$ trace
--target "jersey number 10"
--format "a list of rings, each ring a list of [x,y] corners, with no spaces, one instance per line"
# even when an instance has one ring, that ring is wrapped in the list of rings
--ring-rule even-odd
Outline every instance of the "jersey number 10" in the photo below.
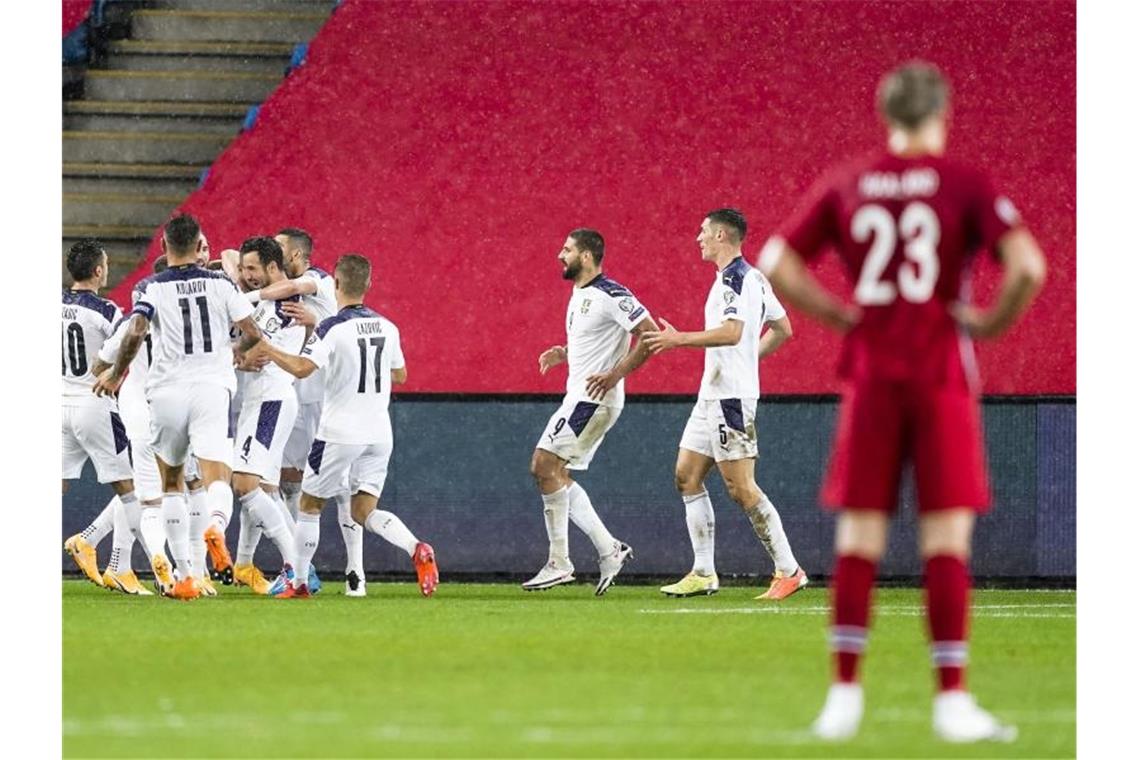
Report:
[[[360,372],[357,393],[365,393],[367,389],[368,362],[367,358],[369,342],[375,349],[374,358],[372,364],[374,372],[374,388],[377,393],[381,392],[382,384],[381,375],[382,371],[381,358],[386,339],[385,337],[372,337],[369,341],[364,338],[357,339],[360,357]]]

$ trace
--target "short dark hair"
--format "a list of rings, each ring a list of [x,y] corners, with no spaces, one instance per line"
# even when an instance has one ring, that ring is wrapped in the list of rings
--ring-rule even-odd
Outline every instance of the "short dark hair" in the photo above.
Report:
[[[164,227],[164,235],[168,248],[178,254],[186,254],[194,251],[201,234],[201,229],[197,220],[189,214],[184,213],[170,219]]]
[[[169,266],[167,259],[165,255],[159,255],[155,260],[153,264],[153,272],[157,274],[167,270]]]
[[[598,231],[588,228],[578,228],[570,231],[569,236],[581,251],[587,251],[592,255],[595,265],[601,265],[604,255],[605,245],[603,236]]]
[[[289,238],[291,242],[297,246],[303,257],[307,260],[310,258],[313,246],[313,241],[311,236],[305,230],[298,228],[283,228],[276,234]]]
[[[734,242],[741,243],[744,239],[747,232],[747,223],[745,217],[739,210],[732,208],[719,208],[708,213],[706,216],[712,224],[718,224],[730,228],[733,232],[736,238]]]
[[[357,253],[347,253],[340,257],[336,264],[335,272],[339,280],[341,290],[344,294],[354,297],[362,297],[370,287],[371,265],[368,259]]]
[[[66,258],[66,265],[69,273],[76,282],[87,280],[94,276],[96,267],[102,263],[105,250],[100,242],[91,238],[84,238],[71,245]]]
[[[275,263],[279,269],[284,269],[284,254],[281,246],[274,238],[266,236],[257,236],[246,239],[240,246],[240,252],[242,256],[251,252],[256,252],[261,264],[266,267],[271,263]]]
[[[878,104],[880,112],[890,121],[911,130],[915,129],[928,118],[943,111],[948,101],[948,84],[936,67],[923,61],[912,61],[893,70],[883,77],[878,88]]]

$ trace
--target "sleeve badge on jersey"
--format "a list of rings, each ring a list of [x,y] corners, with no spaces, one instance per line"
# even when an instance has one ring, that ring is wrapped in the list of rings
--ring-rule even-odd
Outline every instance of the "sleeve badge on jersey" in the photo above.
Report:
[[[618,306],[620,310],[627,313],[632,312],[634,308],[634,304],[632,299],[628,297],[624,297],[618,302]]]
[[[726,304],[732,304],[736,299],[736,294],[733,290],[724,291],[723,296]]]
[[[1019,222],[1020,218],[1019,212],[1007,196],[999,196],[995,201],[994,210],[998,217],[1009,226],[1013,226]]]

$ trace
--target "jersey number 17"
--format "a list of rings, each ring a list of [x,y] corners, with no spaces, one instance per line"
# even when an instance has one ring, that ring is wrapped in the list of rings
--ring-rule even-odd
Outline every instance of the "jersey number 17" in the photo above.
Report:
[[[382,386],[382,371],[381,358],[386,339],[385,337],[372,337],[369,341],[364,338],[358,338],[357,342],[360,356],[360,372],[357,393],[365,393],[367,389],[368,362],[367,358],[369,342],[375,349],[372,365],[374,377],[374,388],[377,393],[381,392]]]

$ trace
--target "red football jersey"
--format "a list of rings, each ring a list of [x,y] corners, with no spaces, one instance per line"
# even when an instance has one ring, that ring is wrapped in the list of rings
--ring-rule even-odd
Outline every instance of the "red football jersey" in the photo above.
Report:
[[[882,154],[841,167],[820,180],[778,234],[807,261],[833,246],[842,258],[854,288],[853,299],[863,310],[863,320],[846,335],[839,373],[843,379],[912,381],[930,385],[977,388],[972,345],[947,311],[952,302],[969,300],[969,277],[973,254],[982,249],[996,253],[996,242],[1019,222],[1017,211],[1007,198],[996,194],[984,173],[932,156],[905,158]]]

